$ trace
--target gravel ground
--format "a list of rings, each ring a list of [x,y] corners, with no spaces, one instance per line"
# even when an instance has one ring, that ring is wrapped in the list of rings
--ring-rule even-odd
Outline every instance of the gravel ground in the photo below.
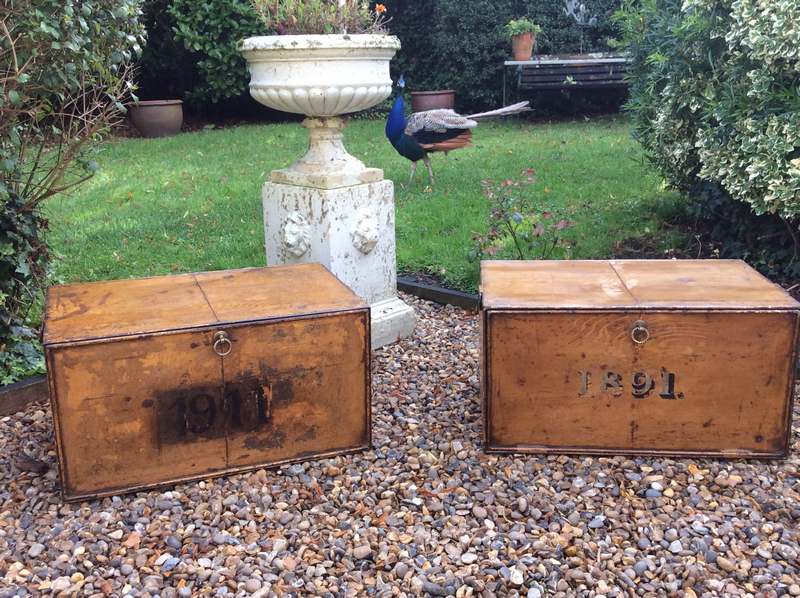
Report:
[[[415,338],[375,353],[374,450],[359,455],[181,485],[171,489],[72,505],[63,505],[57,493],[57,470],[50,410],[35,407],[0,421],[0,596],[35,594],[139,596],[242,595],[398,596],[427,594],[436,596],[711,595],[800,595],[799,526],[800,520],[798,428],[794,430],[792,459],[774,463],[658,459],[485,456],[480,448],[476,317],[466,312],[410,299],[422,317]]]

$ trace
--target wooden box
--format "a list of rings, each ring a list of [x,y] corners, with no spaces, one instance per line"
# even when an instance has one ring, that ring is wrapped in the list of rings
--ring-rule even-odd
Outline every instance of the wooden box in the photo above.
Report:
[[[799,303],[741,261],[728,260],[621,260],[607,261],[482,262],[482,385],[485,419],[485,449],[490,452],[615,454],[619,453],[774,458],[788,455]]]
[[[365,449],[370,445],[370,307],[320,265],[299,265],[58,286],[49,289],[44,339],[64,498],[73,500],[131,491],[164,484]]]

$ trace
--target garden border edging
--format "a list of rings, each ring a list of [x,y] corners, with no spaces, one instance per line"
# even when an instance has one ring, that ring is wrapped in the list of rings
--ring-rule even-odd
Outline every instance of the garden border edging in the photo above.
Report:
[[[443,287],[421,283],[416,281],[410,277],[402,276],[398,276],[397,281],[397,286],[398,290],[415,296],[422,299],[432,301],[440,304],[451,305],[474,311],[478,311],[480,304],[480,298],[478,294],[472,294],[454,290]]]
[[[6,386],[0,386],[0,417],[4,417],[25,409],[31,404],[38,402],[49,400],[49,389],[46,375],[30,377]]]

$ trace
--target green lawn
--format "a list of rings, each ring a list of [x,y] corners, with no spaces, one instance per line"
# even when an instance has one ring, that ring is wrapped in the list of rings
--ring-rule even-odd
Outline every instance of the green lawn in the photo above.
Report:
[[[264,261],[260,187],[271,169],[287,165],[304,152],[306,131],[297,124],[251,125],[192,133],[159,140],[129,139],[107,142],[98,160],[101,168],[96,177],[70,195],[52,199],[46,210],[51,221],[50,241],[57,256],[54,273],[59,281],[94,280],[262,265]],[[627,122],[620,118],[552,124],[510,122],[481,124],[474,134],[475,147],[432,157],[437,178],[435,189],[428,189],[423,167],[413,185],[406,186],[409,166],[384,139],[382,121],[353,121],[346,130],[347,149],[373,166],[381,167],[396,182],[398,261],[400,270],[431,271],[459,288],[475,289],[478,266],[468,260],[472,234],[487,229],[487,203],[480,190],[480,180],[512,178],[529,165],[536,170],[537,183],[529,190],[544,209],[568,210],[575,225],[567,231],[577,258],[610,256],[617,240],[655,234],[676,203],[676,195],[665,191],[643,161],[639,147],[630,139]]]

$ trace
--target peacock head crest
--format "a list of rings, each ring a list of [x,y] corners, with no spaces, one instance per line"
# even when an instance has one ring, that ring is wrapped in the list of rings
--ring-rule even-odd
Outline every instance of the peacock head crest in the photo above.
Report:
[[[401,74],[399,80],[398,78],[397,84],[398,88],[403,89],[405,88],[405,82],[404,75]]]

